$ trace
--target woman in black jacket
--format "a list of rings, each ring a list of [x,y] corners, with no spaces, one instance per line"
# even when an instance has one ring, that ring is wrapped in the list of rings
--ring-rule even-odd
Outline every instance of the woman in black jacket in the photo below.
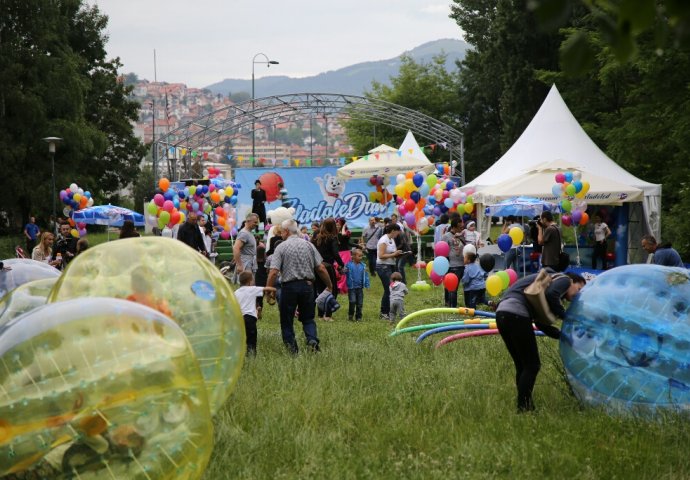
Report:
[[[322,222],[320,230],[313,243],[323,259],[323,264],[327,270],[333,286],[332,293],[335,298],[338,294],[334,263],[337,263],[340,270],[345,267],[339,253],[338,242],[338,232],[335,220],[331,216]],[[317,275],[315,283],[315,293],[317,297],[326,287],[326,286]],[[333,321],[328,317],[324,317],[325,313],[322,309],[318,309],[319,317],[326,321]]]

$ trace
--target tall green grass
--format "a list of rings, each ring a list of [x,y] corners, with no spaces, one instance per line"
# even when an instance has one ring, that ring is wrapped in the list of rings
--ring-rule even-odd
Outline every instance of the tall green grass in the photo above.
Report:
[[[313,355],[304,351],[294,358],[283,350],[276,306],[267,306],[259,326],[258,356],[247,360],[235,391],[215,419],[215,448],[204,479],[243,478],[247,479],[340,478],[410,479],[453,478],[669,479],[690,478],[690,459],[686,450],[690,437],[687,420],[674,414],[650,420],[612,417],[600,411],[579,406],[564,380],[556,341],[539,338],[543,366],[535,390],[536,413],[516,414],[513,366],[499,336],[462,340],[434,350],[433,344],[443,336],[431,337],[418,346],[411,334],[389,338],[390,326],[377,318],[382,287],[378,278],[372,278],[372,288],[365,292],[365,322],[347,322],[347,298],[339,296],[342,307],[333,323],[318,323],[322,352]],[[407,298],[407,311],[442,305],[442,291],[438,288],[426,293],[410,292]],[[299,340],[304,343],[299,322],[294,322]],[[416,280],[416,272],[409,271],[408,284]],[[427,318],[428,322],[442,320],[439,316]]]

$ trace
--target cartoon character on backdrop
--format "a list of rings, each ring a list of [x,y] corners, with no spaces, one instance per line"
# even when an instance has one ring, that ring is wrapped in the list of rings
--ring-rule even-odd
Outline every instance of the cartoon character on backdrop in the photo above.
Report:
[[[261,183],[262,188],[266,193],[266,201],[269,203],[278,200],[280,197],[280,192],[281,186],[285,183],[282,177],[278,174],[274,172],[268,172],[263,174],[258,178]]]
[[[272,237],[275,236],[275,225],[281,225],[283,221],[294,218],[295,208],[279,207],[275,209],[267,212],[267,217],[271,227],[268,232],[266,240],[266,245],[268,245]]]
[[[339,179],[335,176],[330,174],[325,174],[323,178],[317,176],[314,180],[319,185],[323,198],[327,205],[331,206],[335,204],[335,201],[343,196],[346,186],[346,181]]]

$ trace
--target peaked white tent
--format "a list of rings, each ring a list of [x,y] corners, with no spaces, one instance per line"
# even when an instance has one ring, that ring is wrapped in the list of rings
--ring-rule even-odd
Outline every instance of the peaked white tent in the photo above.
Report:
[[[369,155],[337,169],[337,177],[342,179],[367,178],[373,175],[380,175],[393,176],[410,171],[420,171],[433,172],[434,166],[421,151],[412,133],[409,131],[399,150],[384,144],[369,151]]]
[[[635,231],[629,230],[629,247],[638,249],[640,236],[648,231],[660,239],[661,185],[653,184],[635,177],[617,164],[598,148],[581,127],[563,100],[555,85],[553,85],[543,104],[521,136],[504,155],[483,173],[465,186],[476,188],[476,203],[519,195],[527,195],[548,200],[554,199],[551,189],[555,182],[554,175],[557,171],[580,170],[583,180],[589,181],[593,188],[596,183],[596,191],[590,190],[585,200],[590,204],[618,204],[631,202],[629,217],[631,226],[639,224],[642,228]],[[610,194],[606,199],[601,197]],[[479,222],[484,219],[478,216]]]

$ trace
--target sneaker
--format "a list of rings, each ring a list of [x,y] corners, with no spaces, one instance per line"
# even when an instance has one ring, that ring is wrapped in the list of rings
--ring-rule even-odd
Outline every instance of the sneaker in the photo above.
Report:
[[[388,320],[386,321],[390,320],[388,314],[381,313],[380,315],[380,319],[383,320]]]
[[[307,347],[312,353],[320,352],[320,349],[318,341],[314,340],[309,340],[307,343]]]

